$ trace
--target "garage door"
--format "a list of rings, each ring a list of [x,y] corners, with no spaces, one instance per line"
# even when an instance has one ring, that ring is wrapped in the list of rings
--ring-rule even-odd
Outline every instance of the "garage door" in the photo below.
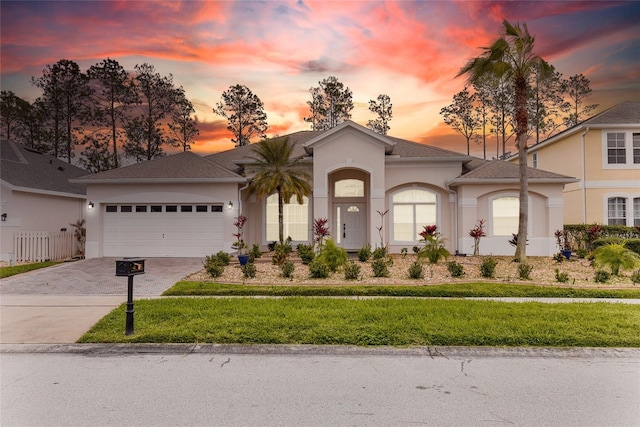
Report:
[[[103,252],[105,257],[201,257],[213,254],[223,249],[224,235],[224,216],[222,204],[180,204],[126,205],[104,205],[104,243]]]

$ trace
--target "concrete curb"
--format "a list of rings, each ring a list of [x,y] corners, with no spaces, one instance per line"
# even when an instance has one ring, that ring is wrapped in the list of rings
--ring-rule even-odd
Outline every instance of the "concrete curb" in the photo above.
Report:
[[[476,357],[515,358],[541,357],[558,358],[621,358],[640,359],[640,348],[603,348],[581,347],[560,348],[546,347],[449,347],[445,346],[400,348],[390,347],[326,346],[304,345],[246,345],[224,344],[0,344],[0,354],[50,354],[63,353],[93,356],[157,354],[177,355],[202,354],[295,355],[358,356],[394,356],[460,358]]]

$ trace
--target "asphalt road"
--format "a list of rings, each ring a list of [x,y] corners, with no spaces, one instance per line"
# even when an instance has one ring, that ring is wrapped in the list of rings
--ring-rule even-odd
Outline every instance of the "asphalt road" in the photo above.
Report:
[[[230,351],[190,352],[184,347],[175,351],[140,354],[135,352],[41,353],[3,353],[0,367],[2,392],[0,410],[2,426],[86,426],[90,425],[183,426],[483,426],[640,426],[640,357],[637,349],[626,353],[615,350],[514,350],[468,349],[459,351],[443,348],[413,354],[409,351],[391,350],[385,353],[334,350],[256,354]]]

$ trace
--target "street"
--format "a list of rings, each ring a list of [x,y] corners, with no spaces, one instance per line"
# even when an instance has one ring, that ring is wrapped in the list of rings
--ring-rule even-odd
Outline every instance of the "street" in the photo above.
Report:
[[[341,353],[337,351],[252,354],[220,351],[183,352],[175,351],[145,353],[125,352],[54,353],[6,352],[1,353],[1,426],[75,426],[104,425],[170,426],[394,426],[428,425],[437,426],[517,425],[522,426],[640,426],[640,359],[638,351],[597,350],[592,354],[585,350],[574,354],[566,350],[513,350],[505,354],[489,349],[455,351],[444,348],[417,354],[400,350],[379,353],[355,350]]]

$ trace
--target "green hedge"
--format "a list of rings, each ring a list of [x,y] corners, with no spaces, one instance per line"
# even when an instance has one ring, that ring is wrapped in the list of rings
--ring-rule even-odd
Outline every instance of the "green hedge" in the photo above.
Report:
[[[592,250],[596,247],[595,242],[600,241],[614,240],[618,238],[624,241],[631,239],[640,239],[640,227],[630,227],[618,225],[588,224],[568,224],[564,226],[564,230],[567,234],[570,245],[573,250],[584,248],[585,249]]]

